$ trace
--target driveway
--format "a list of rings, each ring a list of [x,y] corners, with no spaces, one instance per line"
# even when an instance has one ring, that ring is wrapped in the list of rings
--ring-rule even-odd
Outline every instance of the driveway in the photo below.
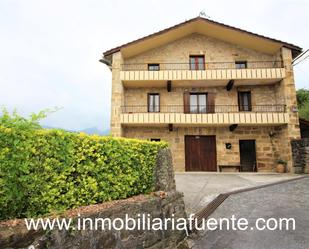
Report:
[[[250,248],[251,249],[309,249],[309,178],[302,178],[292,181],[278,184],[259,189],[231,195],[211,214],[209,218],[231,218],[233,214],[237,218],[244,218],[248,220],[250,229],[244,231],[238,230],[231,230],[227,231],[226,229],[210,231],[202,231],[187,240],[191,248],[196,249],[215,249],[219,248],[230,249]],[[295,230],[290,226],[288,231],[284,229],[268,230],[259,231],[255,227],[255,223],[258,218],[274,218],[278,220],[280,218],[291,218],[295,219]]]
[[[266,173],[212,173],[196,172],[191,173],[185,172],[183,173],[175,173],[176,185],[177,190],[184,193],[184,199],[186,206],[186,210],[188,214],[195,213],[203,208],[217,196],[217,195],[235,190],[262,185],[289,179],[299,177],[299,175],[288,174]]]

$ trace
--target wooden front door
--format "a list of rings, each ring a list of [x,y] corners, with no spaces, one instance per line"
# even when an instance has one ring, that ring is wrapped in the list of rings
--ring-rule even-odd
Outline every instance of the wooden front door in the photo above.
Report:
[[[216,150],[216,140],[215,136],[200,136],[185,136],[185,153],[186,171],[217,171]]]
[[[256,153],[255,140],[241,140],[239,141],[240,153],[240,157],[241,171],[248,172],[253,172],[257,171],[256,162]]]

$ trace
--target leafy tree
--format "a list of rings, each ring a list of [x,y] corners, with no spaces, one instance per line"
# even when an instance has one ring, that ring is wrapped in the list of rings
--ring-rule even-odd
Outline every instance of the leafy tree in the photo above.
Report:
[[[306,104],[308,104],[309,100],[309,90],[307,89],[302,88],[298,90],[297,91],[297,96],[298,106],[301,107]]]
[[[32,114],[28,119],[23,117],[18,114],[16,110],[15,110],[11,113],[5,108],[3,108],[0,118],[0,124],[8,128],[12,128],[13,127],[23,129],[40,129],[39,120],[46,117],[46,115],[43,111],[38,114]]]
[[[60,109],[56,107],[53,109],[47,109],[43,110],[38,113],[37,114],[33,113],[27,118],[20,116],[16,110],[14,110],[11,114],[4,106],[0,112],[0,125],[1,125],[8,128],[16,128],[24,130],[41,129],[43,129],[42,128],[39,123],[42,119],[44,119],[50,114],[59,110]]]
[[[309,120],[309,102],[307,102],[307,104],[300,108],[299,111],[299,116],[304,119]]]
[[[302,89],[297,90],[297,99],[299,112],[299,116],[304,119],[309,120],[309,90],[307,89],[302,88]]]

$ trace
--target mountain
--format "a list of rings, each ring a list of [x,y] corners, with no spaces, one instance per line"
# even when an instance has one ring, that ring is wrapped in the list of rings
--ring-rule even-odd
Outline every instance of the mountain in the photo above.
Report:
[[[87,128],[80,131],[81,132],[82,132],[92,135],[92,134],[103,135],[108,135],[109,133],[109,129],[105,130],[101,131],[103,130],[100,130],[96,127],[89,127],[91,128]]]
[[[52,127],[44,125],[42,125],[43,128],[48,129],[60,129],[65,130],[71,132],[83,132],[90,135],[96,134],[99,135],[109,135],[110,131],[109,129],[101,130],[100,130],[96,127],[92,127],[81,130],[71,131],[73,130],[68,130],[56,127]]]
[[[77,132],[75,131],[66,129],[57,127],[54,127],[46,125],[41,125],[42,128],[47,129],[57,129],[66,131],[71,132]]]
[[[102,135],[107,135],[105,136],[110,135],[110,129],[106,129],[102,131]]]

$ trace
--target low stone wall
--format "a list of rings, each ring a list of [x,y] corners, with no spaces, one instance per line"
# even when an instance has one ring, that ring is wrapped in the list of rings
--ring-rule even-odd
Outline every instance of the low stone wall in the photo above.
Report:
[[[0,248],[14,249],[21,248],[27,248],[31,245],[36,249],[50,248],[55,249],[65,248],[82,249],[115,248],[119,249],[146,248],[153,249],[165,248],[169,249],[176,248],[178,244],[185,236],[185,231],[171,230],[171,223],[168,224],[168,229],[155,231],[150,229],[118,230],[109,229],[107,224],[100,230],[91,229],[89,224],[85,230],[72,229],[66,230],[55,229],[47,231],[41,229],[28,231],[23,220],[0,222]],[[89,206],[67,211],[62,217],[73,219],[75,224],[84,217],[94,220],[98,218],[109,218],[113,220],[117,218],[125,219],[126,215],[136,220],[143,214],[150,215],[151,219],[156,218],[186,218],[185,208],[182,194],[176,191],[171,154],[169,150],[165,149],[158,154],[157,166],[154,173],[155,177],[155,188],[156,192],[150,195],[142,195],[122,200],[115,201]]]
[[[176,190],[176,186],[175,181],[173,164],[171,151],[168,149],[163,149],[159,151],[157,158],[157,163],[154,174],[155,182],[155,190],[158,191],[165,191],[167,192]]]
[[[295,140],[291,141],[292,147],[293,157],[293,161],[295,172],[296,173],[304,173],[309,174],[309,138],[303,138],[305,139]]]

